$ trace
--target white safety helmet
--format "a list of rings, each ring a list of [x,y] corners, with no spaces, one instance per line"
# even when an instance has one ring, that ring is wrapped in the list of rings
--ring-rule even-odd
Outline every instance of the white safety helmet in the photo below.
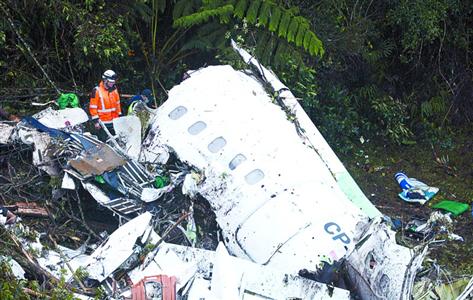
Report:
[[[104,80],[106,80],[112,83],[116,83],[115,82],[117,78],[117,77],[116,73],[112,70],[107,70],[103,73],[102,78]]]

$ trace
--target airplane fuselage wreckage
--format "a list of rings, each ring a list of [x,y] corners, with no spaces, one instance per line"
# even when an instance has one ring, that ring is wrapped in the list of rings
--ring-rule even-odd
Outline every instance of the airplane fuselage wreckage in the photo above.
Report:
[[[283,85],[273,73],[261,65],[244,50],[232,44],[248,66],[248,70],[235,70],[230,66],[211,66],[192,72],[189,77],[171,89],[167,100],[157,109],[143,108],[146,118],[128,116],[113,120],[116,134],[103,143],[82,129],[89,118],[81,108],[58,110],[47,109],[15,125],[5,122],[0,124],[0,143],[24,143],[33,145],[33,163],[50,175],[63,176],[62,189],[86,189],[99,204],[113,211],[123,224],[101,245],[91,253],[58,258],[53,262],[45,262],[40,265],[54,275],[51,265],[61,266],[69,259],[73,269],[84,268],[88,275],[87,284],[104,287],[110,299],[142,299],[159,286],[163,300],[177,296],[197,299],[349,299],[355,294],[364,299],[410,299],[416,273],[423,260],[428,248],[410,249],[396,244],[395,235],[380,213],[365,196],[287,87]],[[189,199],[200,197],[209,203],[208,219],[214,216],[219,229],[214,249],[206,250],[194,247],[196,236],[185,238],[190,242],[183,246],[161,241],[155,229],[161,204],[177,191]],[[186,216],[188,227],[197,228],[190,209]],[[333,275],[346,274],[347,284],[338,284]],[[181,167],[170,174],[165,166],[171,161]],[[116,284],[124,275],[128,278],[128,284]],[[70,282],[74,279],[71,271],[67,275]]]

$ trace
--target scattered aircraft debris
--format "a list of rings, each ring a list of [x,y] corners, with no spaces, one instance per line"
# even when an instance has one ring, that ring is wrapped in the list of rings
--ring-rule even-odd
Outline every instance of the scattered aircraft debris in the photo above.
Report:
[[[37,202],[17,202],[13,205],[5,205],[4,207],[8,209],[18,215],[24,216],[45,217],[49,217],[49,213],[48,212],[45,208],[40,206]]]
[[[36,233],[33,240],[24,237],[26,228],[18,224],[11,227],[25,251],[34,248],[39,255],[30,259],[54,278],[63,277],[87,296],[93,288],[102,286],[110,299],[144,299],[158,295],[163,299],[175,299],[176,295],[190,299],[288,299],[350,299],[350,291],[344,286],[314,280],[335,270],[324,266],[338,266],[345,271],[355,293],[364,299],[410,299],[416,275],[427,252],[427,245],[411,249],[396,244],[393,232],[378,210],[367,199],[287,87],[245,51],[233,45],[250,69],[238,72],[229,66],[211,66],[196,71],[169,92],[169,99],[159,109],[145,109],[145,122],[133,115],[114,120],[117,135],[102,142],[86,131],[87,114],[79,108],[58,110],[46,109],[16,125],[10,122],[0,123],[0,144],[22,143],[33,146],[33,164],[50,175],[63,176],[61,188],[68,190],[85,189],[100,204],[118,216],[121,226],[96,248],[85,247],[75,250],[59,246],[47,250]],[[195,216],[199,210],[205,212],[204,223],[214,218],[220,229],[206,230]],[[170,232],[179,237],[178,245],[162,241]],[[77,270],[85,270],[86,277],[81,279],[74,275]],[[298,274],[317,274],[308,279]],[[147,129],[145,137],[141,140],[142,128]]]

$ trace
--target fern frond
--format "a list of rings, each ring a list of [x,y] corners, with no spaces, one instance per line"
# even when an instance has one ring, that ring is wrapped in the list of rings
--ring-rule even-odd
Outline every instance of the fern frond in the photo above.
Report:
[[[447,110],[447,106],[448,106],[446,101],[443,97],[439,96],[434,96],[436,97],[433,97],[429,100],[421,103],[420,111],[423,118],[431,118],[436,116],[437,115],[444,115]]]
[[[369,101],[372,101],[379,97],[378,96],[378,91],[376,86],[372,84],[370,84],[368,85],[360,87],[357,93],[362,97],[359,98],[365,99]]]
[[[234,1],[216,0],[202,0],[203,7],[207,9],[213,9],[229,4],[233,4]]]
[[[201,49],[206,50],[218,48],[224,48],[228,44],[225,38],[225,34],[226,28],[220,24],[214,22],[206,24],[202,25],[197,32],[197,35],[191,39],[192,43],[185,44],[187,49]]]
[[[278,36],[281,37],[286,38],[287,33],[288,29],[291,19],[291,14],[288,13],[290,12],[284,12],[279,25],[278,30]]]
[[[287,45],[285,42],[281,41],[278,44],[276,51],[273,58],[273,64],[277,69],[285,60],[285,56],[287,52]]]
[[[381,46],[381,52],[384,58],[391,56],[394,49],[394,43],[388,40],[385,40]]]
[[[266,27],[269,21],[269,20],[271,13],[271,7],[270,3],[266,2],[263,2],[261,6],[258,18],[258,24],[262,25]]]
[[[234,15],[242,19],[245,17],[247,6],[248,8],[248,0],[239,0],[236,5],[235,8]]]
[[[272,14],[270,18],[269,26],[269,30],[273,32],[274,32],[277,30],[281,19],[282,13],[281,9],[277,7],[272,7],[271,12]]]
[[[197,0],[178,0],[175,4],[173,10],[173,19],[175,20],[181,17],[189,15],[196,12],[197,11],[196,7],[197,7],[196,2]]]
[[[310,43],[311,37],[312,39],[311,32],[308,30],[307,30],[304,35],[303,44],[303,48],[305,49],[309,49]]]
[[[317,55],[321,57],[323,56],[325,52],[324,51],[323,44],[321,40],[313,33],[312,32],[313,36],[313,44],[312,46],[314,50],[315,55]]]
[[[188,27],[200,24],[207,22],[210,18],[219,16],[220,17],[224,17],[233,12],[233,5],[229,4],[215,9],[201,11],[190,15],[179,18],[175,20],[173,25],[176,27]]]
[[[224,24],[228,24],[231,20],[231,16],[234,10],[232,6],[232,9],[227,10],[226,12],[219,15],[218,15],[220,22],[220,23]]]
[[[287,41],[290,42],[294,42],[296,37],[297,32],[300,24],[298,18],[293,18],[289,26],[287,33]]]
[[[283,7],[280,1],[266,0],[187,0],[192,3],[199,2],[200,7],[199,11],[195,11],[191,14],[182,16],[174,19],[174,25],[178,27],[188,27],[206,22],[211,18],[216,17],[220,18],[220,23],[228,23],[231,19],[231,15],[240,20],[245,20],[251,25],[257,24],[276,34],[280,38],[286,42],[295,44],[297,47],[301,47],[312,56],[323,55],[323,46],[321,41],[310,28],[308,20],[301,16],[298,16],[299,10],[296,6],[288,9]],[[175,11],[175,15],[181,14],[183,10],[185,0],[177,0]],[[277,38],[274,34],[270,40]],[[273,53],[275,51],[273,46]]]
[[[255,24],[258,18],[258,14],[260,7],[262,3],[260,0],[253,0],[250,5],[247,12],[246,17],[247,21],[251,24]]]
[[[317,36],[316,38],[315,34],[311,33],[311,39],[309,49],[305,49],[309,51],[312,56],[316,56],[318,54],[319,50],[317,44]]]
[[[297,47],[301,47],[303,44],[304,38],[306,33],[309,29],[309,26],[305,23],[301,22],[298,29],[295,41]]]
[[[261,60],[261,63],[265,64],[267,61],[267,56],[265,52],[267,51],[267,46],[271,39],[271,34],[267,32],[263,32],[258,35],[259,36],[256,44],[255,53],[257,57]]]

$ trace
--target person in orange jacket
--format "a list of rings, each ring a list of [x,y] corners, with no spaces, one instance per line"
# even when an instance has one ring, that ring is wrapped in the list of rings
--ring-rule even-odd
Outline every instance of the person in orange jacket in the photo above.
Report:
[[[102,81],[93,90],[90,97],[89,111],[93,121],[100,119],[106,126],[112,135],[114,135],[113,124],[113,119],[118,118],[121,114],[121,110],[120,97],[116,85],[117,74],[111,70],[106,70],[102,76]],[[99,122],[95,122],[95,127],[98,131],[101,127]]]

